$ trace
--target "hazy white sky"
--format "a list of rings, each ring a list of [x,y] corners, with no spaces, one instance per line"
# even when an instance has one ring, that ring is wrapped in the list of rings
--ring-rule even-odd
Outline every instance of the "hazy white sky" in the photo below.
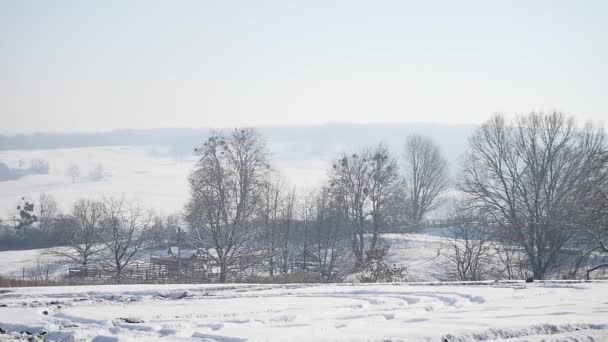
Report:
[[[582,119],[603,120],[608,117],[608,1],[263,1],[40,1],[0,0],[0,132],[7,133],[42,131],[92,131],[125,128],[229,126],[242,125],[312,124],[330,122],[412,122],[479,123],[495,112],[521,113],[536,109],[559,109]]]

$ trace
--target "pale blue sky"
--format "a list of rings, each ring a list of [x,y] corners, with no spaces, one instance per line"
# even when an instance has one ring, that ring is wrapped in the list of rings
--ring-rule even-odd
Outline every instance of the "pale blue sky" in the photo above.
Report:
[[[92,131],[125,128],[229,126],[246,125],[312,124],[330,122],[411,122],[480,123],[495,112],[522,113],[537,109],[559,109],[579,118],[600,121],[608,117],[608,1],[241,1],[0,1],[0,132],[5,133],[40,131]]]

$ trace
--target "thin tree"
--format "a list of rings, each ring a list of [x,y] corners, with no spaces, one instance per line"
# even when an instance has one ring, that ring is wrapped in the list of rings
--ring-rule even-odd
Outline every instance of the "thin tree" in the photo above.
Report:
[[[369,150],[365,149],[358,153],[354,153],[350,155],[343,154],[333,163],[330,178],[331,193],[334,198],[340,205],[351,226],[351,247],[355,260],[355,269],[359,269],[363,264],[364,260],[365,242],[364,236],[366,232],[365,227],[365,220],[368,214],[368,209],[371,183],[371,179],[370,175],[372,167],[372,163],[370,163],[372,156]]]
[[[412,223],[416,225],[420,223],[426,214],[436,208],[439,204],[440,195],[446,191],[448,186],[447,163],[443,157],[439,148],[430,138],[417,135],[411,135],[406,139],[404,154],[404,178],[409,202],[410,210],[409,216]]]
[[[281,272],[286,274],[289,270],[289,266],[292,255],[294,234],[293,230],[295,222],[295,210],[297,197],[296,196],[296,189],[294,188],[284,196],[283,203],[281,210],[281,214],[279,230],[279,244],[281,260]]]
[[[340,260],[344,259],[348,254],[348,243],[352,236],[352,232],[348,227],[349,222],[345,212],[342,207],[342,203],[331,193],[335,190],[328,187],[323,187],[313,201],[314,204],[310,211],[311,217],[315,219],[310,228],[310,242],[311,258],[317,262],[319,271],[324,278],[332,278],[336,267]]]
[[[370,192],[369,197],[371,205],[371,214],[373,221],[372,239],[370,244],[370,248],[375,248],[380,233],[389,221],[390,217],[389,211],[390,207],[389,201],[398,199],[397,193],[401,185],[398,172],[397,162],[390,154],[387,146],[383,144],[379,144],[371,153],[370,182]]]
[[[114,271],[115,278],[118,282],[123,278],[125,269],[134,262],[139,254],[142,250],[147,239],[152,218],[152,213],[143,209],[134,203],[130,203],[122,199],[106,199],[103,204],[103,213],[101,221],[101,232],[99,236],[104,248],[103,262]]]
[[[607,192],[600,189],[597,192],[597,205],[593,213],[591,224],[587,226],[586,233],[592,237],[592,241],[595,246],[591,251],[596,251],[602,254],[608,254],[608,196]],[[586,279],[590,279],[590,273],[599,269],[608,267],[608,263],[601,263],[590,268],[585,272]]]
[[[105,171],[103,165],[100,163],[96,165],[94,169],[90,171],[88,176],[89,180],[94,181],[102,181],[105,175]]]
[[[303,199],[300,203],[301,217],[303,224],[302,251],[302,267],[304,271],[308,271],[308,261],[311,261],[309,257],[310,253],[310,238],[311,226],[315,219],[316,209],[315,203],[316,201],[316,195],[314,191],[307,191],[304,195]]]
[[[77,164],[72,164],[66,171],[66,176],[70,178],[73,184],[74,183],[77,182],[76,181],[80,176],[81,175],[80,168]]]
[[[266,246],[266,258],[268,262],[269,276],[274,276],[277,262],[278,236],[278,229],[280,217],[281,206],[283,201],[284,186],[279,176],[273,173],[269,173],[262,184],[261,199],[260,217],[263,222],[264,231],[262,237]]]
[[[58,212],[57,204],[56,200],[52,196],[45,193],[41,193],[39,197],[39,227],[41,231],[45,232],[52,227]]]
[[[91,263],[99,252],[102,246],[100,245],[101,223],[104,213],[104,205],[101,201],[83,199],[78,201],[74,204],[70,215],[62,219],[62,223],[67,232],[67,246],[58,248],[51,250],[51,254],[66,258],[81,265],[85,266]]]
[[[472,281],[483,280],[497,273],[495,258],[497,251],[494,237],[494,229],[483,214],[476,208],[461,202],[456,207],[450,219],[452,226],[445,229],[441,245],[441,249],[443,257],[439,259],[439,268],[443,270],[449,280]]]

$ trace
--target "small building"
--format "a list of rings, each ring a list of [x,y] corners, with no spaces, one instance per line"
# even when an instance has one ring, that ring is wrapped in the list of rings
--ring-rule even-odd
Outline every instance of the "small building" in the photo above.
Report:
[[[152,268],[158,267],[159,268],[164,268],[171,274],[178,274],[178,264],[181,269],[181,274],[188,276],[192,276],[204,274],[209,271],[209,262],[207,258],[203,256],[203,253],[196,249],[180,249],[177,247],[170,247],[164,255],[151,256],[150,261]]]

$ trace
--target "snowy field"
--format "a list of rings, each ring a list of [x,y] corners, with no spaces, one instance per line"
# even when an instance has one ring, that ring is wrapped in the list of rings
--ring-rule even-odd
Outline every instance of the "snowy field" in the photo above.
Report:
[[[316,341],[338,340],[355,341],[381,340],[386,341],[476,341],[480,340],[503,341],[608,341],[608,282],[589,283],[533,283],[469,285],[397,284],[354,285],[348,284],[322,285],[146,285],[88,286],[0,289],[0,327],[14,337],[14,332],[44,333],[47,340],[118,341],[186,340],[195,341]]]
[[[28,166],[31,159],[45,159],[50,165],[49,175],[30,175],[17,180],[0,182],[0,217],[9,218],[14,216],[16,206],[23,196],[36,201],[42,192],[52,195],[58,202],[61,209],[66,210],[77,200],[83,198],[100,198],[106,196],[124,196],[129,199],[135,199],[160,214],[172,214],[182,210],[189,196],[188,178],[195,162],[195,158],[176,159],[169,156],[164,147],[146,147],[124,146],[120,147],[98,147],[63,149],[16,151],[0,151],[0,159],[10,167],[17,169],[20,159]],[[284,179],[302,190],[317,186],[324,179],[329,163],[321,160],[283,160],[279,158],[273,158],[274,165]],[[88,178],[89,174],[98,164],[102,165],[107,175],[102,181],[93,181]],[[81,175],[74,184],[66,174],[66,169],[75,164],[79,166]]]

